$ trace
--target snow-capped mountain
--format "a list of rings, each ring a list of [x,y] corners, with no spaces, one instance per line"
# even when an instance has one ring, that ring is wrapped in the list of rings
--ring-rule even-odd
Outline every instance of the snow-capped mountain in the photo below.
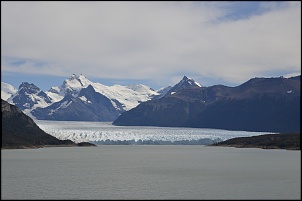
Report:
[[[71,77],[65,80],[64,81],[62,85],[60,86],[51,87],[51,89],[45,93],[50,97],[56,102],[60,101],[61,100],[68,94],[72,95],[76,97],[82,88],[86,88],[89,85],[93,83],[89,80],[83,75],[82,74],[78,76],[74,74]]]
[[[141,84],[124,86],[116,84],[112,86],[108,86],[101,84],[97,82],[92,82],[83,75],[76,76],[78,75],[73,74],[70,78],[65,80],[61,86],[52,87],[46,94],[57,102],[63,99],[67,94],[71,94],[72,96],[77,97],[81,89],[88,87],[88,85],[91,85],[95,91],[105,96],[110,99],[114,107],[120,112],[127,111],[135,107],[140,103],[151,99],[155,96],[160,94],[149,87]]]
[[[26,82],[23,82],[19,87],[18,91],[12,96],[8,99],[8,102],[11,102],[19,108],[24,111],[25,110],[31,110],[37,108],[41,108],[46,107],[53,103],[50,97],[49,98],[45,92],[44,92],[34,84],[30,84]]]
[[[99,83],[93,83],[92,85],[95,89],[98,92],[104,95],[110,99],[115,107],[120,111],[123,112],[123,111],[127,111],[135,107],[141,103],[152,99],[152,97],[158,95],[158,93],[152,89],[144,85],[138,85],[124,86],[116,84],[112,86],[106,86]]]
[[[112,121],[116,119],[120,114],[112,104],[112,102],[105,96],[95,91],[93,87],[90,85],[86,88],[82,88],[77,95],[78,96],[73,96],[73,94],[66,94],[63,99],[45,108],[38,108],[32,111],[32,115],[33,115],[38,119],[49,120],[72,121]]]
[[[12,85],[2,82],[1,83],[1,99],[5,100],[6,101],[12,96],[16,93],[17,93],[17,89],[15,89]]]
[[[8,102],[17,106],[32,118],[48,120],[60,120],[93,121],[114,121],[122,112],[127,111],[142,103],[162,94],[147,86],[140,84],[135,84],[124,86],[116,84],[112,86],[108,86],[88,80],[84,75],[74,75],[63,81],[62,85],[52,87],[47,91],[45,93],[33,84],[31,84],[24,82],[20,85],[19,90],[13,90],[13,87],[3,82],[1,92]]]
[[[170,89],[166,94],[167,95],[172,95],[179,91],[183,89],[185,89],[189,87],[198,87],[198,88],[202,87],[199,83],[195,81],[191,78],[189,78],[186,76],[184,76],[182,80]]]

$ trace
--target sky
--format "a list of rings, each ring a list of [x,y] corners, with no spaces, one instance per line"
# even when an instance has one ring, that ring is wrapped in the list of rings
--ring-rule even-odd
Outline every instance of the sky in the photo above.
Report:
[[[89,80],[110,86],[114,84],[126,85],[131,84],[144,84],[154,89],[176,84],[186,75],[204,86],[210,86],[218,84],[229,86],[237,86],[255,77],[277,77],[282,76],[289,77],[301,74],[301,1],[295,1],[191,1],[36,1],[1,1],[1,81],[11,84],[17,89],[22,82],[33,83],[44,91],[48,90],[53,86],[59,86],[73,74],[86,76]]]

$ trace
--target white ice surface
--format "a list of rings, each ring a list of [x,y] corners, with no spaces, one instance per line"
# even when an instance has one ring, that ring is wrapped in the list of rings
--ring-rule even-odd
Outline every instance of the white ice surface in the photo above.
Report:
[[[34,120],[40,128],[51,135],[59,139],[64,140],[68,139],[77,143],[91,141],[104,141],[108,139],[113,141],[122,140],[154,140],[170,141],[189,140],[197,140],[207,138],[214,140],[218,138],[225,140],[232,138],[239,137],[255,136],[259,135],[268,134],[268,132],[258,132],[236,131],[232,131],[216,129],[194,128],[168,127],[160,127],[126,126],[115,126],[110,123],[112,122],[94,122],[72,121],[54,121]]]

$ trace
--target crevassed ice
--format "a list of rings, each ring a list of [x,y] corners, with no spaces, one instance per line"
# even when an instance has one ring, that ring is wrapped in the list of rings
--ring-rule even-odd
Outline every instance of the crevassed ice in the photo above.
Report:
[[[208,138],[214,140],[220,138],[221,140],[225,140],[237,137],[243,137],[267,134],[269,133],[265,132],[230,131],[226,130],[216,129],[194,128],[168,127],[160,127],[126,126],[115,126],[110,123],[112,122],[90,122],[68,121],[54,121],[34,120],[41,129],[59,139],[64,140],[68,139],[77,143],[90,141],[113,140],[111,141],[124,140],[156,140],[169,141],[192,140],[196,140]]]

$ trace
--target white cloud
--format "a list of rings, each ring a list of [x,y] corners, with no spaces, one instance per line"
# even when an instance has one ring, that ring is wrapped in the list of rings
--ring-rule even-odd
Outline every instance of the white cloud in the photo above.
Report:
[[[223,4],[204,2],[95,2],[91,1],[75,2],[8,2],[1,2],[2,70],[12,72],[36,73],[69,76],[74,73],[103,78],[126,79],[148,79],[161,80],[168,76],[172,78],[178,71],[205,77],[214,77],[228,81],[240,83],[254,76],[262,76],[272,71],[297,72],[301,70],[301,2],[297,3],[289,2],[287,6],[279,7],[274,4],[266,5],[267,12],[234,21],[219,21],[229,11],[224,9]],[[8,62],[9,58],[23,58],[26,62],[17,67]],[[42,61],[43,65],[37,65],[37,61]]]

